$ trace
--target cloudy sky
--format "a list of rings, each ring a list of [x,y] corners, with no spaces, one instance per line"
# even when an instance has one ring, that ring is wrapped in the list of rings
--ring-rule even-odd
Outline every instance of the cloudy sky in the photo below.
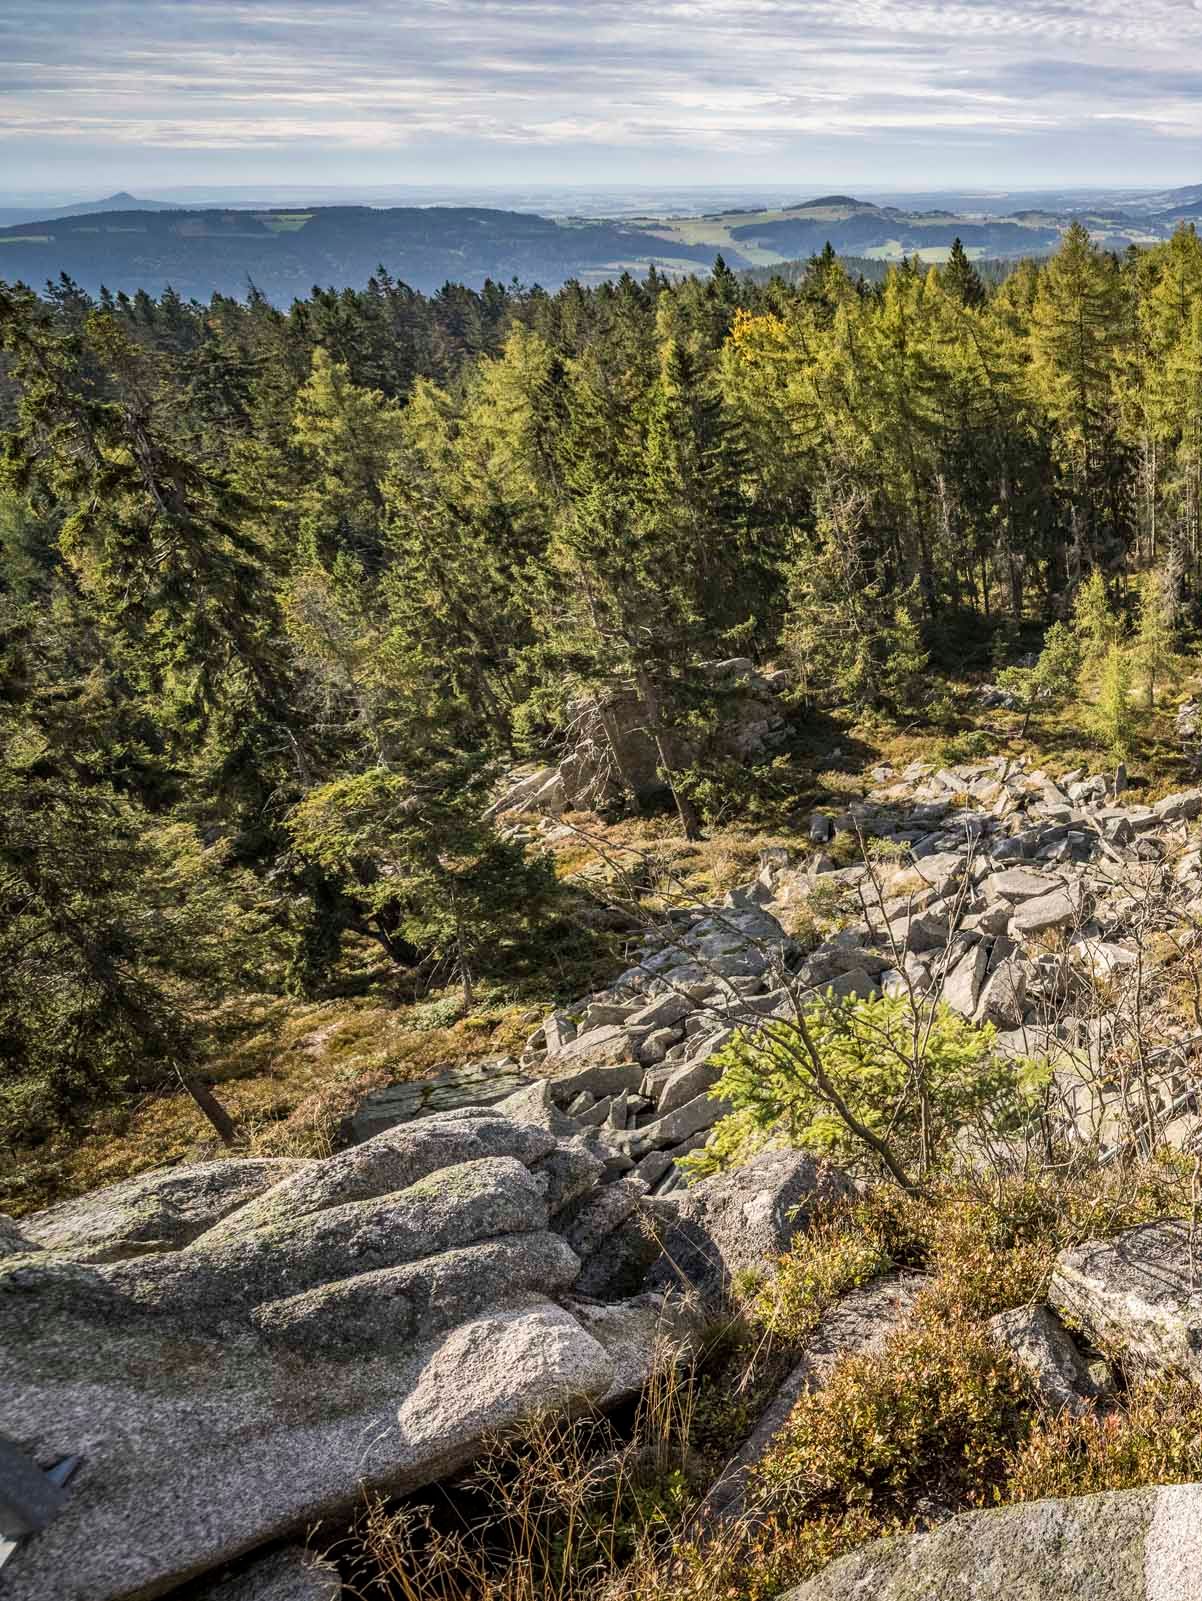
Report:
[[[302,183],[796,183],[804,190],[851,186],[1142,184],[1202,182],[1202,0],[373,0],[4,0],[0,7],[0,188],[167,189],[173,184]]]

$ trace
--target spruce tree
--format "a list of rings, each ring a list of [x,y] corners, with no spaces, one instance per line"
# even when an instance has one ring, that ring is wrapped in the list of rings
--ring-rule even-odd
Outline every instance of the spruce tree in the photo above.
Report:
[[[982,279],[964,249],[958,236],[953,242],[948,260],[940,273],[940,280],[946,292],[966,307],[976,309],[984,305],[987,298],[987,293]]]

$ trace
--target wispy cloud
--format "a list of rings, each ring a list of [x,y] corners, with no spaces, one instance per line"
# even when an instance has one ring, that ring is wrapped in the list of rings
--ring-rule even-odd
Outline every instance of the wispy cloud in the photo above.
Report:
[[[1032,177],[1060,151],[1078,167],[1091,140],[1099,179],[1112,170],[1109,152],[1138,130],[1138,159],[1189,166],[1189,144],[1202,136],[1202,0],[758,0],[348,0],[7,0],[0,18],[0,150],[92,167],[112,149],[166,169],[172,152],[223,154],[213,171],[283,174],[282,161],[366,162],[365,175],[378,180],[390,160],[403,160],[409,181],[418,155],[431,180],[500,170],[518,149],[535,170],[567,180],[582,162],[615,161],[627,179],[640,163],[671,162],[676,176],[695,167],[698,181],[742,167],[744,177],[783,175],[848,142],[900,176],[908,146],[926,151],[942,139],[950,166],[959,149],[1009,151],[1007,178]]]

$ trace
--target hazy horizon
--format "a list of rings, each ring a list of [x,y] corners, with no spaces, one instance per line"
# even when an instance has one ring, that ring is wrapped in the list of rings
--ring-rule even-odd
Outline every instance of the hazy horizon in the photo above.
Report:
[[[382,186],[744,188],[922,190],[1165,187],[1197,181],[1202,117],[1202,0],[1015,0],[867,0],[853,10],[838,0],[672,0],[656,6],[607,0],[417,0],[381,5],[293,0],[286,11],[267,0],[9,0],[0,23],[4,92],[0,113],[2,163],[36,194],[105,195],[118,187],[151,197],[198,186],[320,189]]]

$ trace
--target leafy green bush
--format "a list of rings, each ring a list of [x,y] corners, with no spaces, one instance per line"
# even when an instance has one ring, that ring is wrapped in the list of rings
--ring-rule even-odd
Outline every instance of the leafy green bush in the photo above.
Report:
[[[886,1159],[884,1146],[902,1163],[917,1162],[925,1168],[948,1154],[954,1133],[966,1124],[987,1125],[993,1133],[1013,1133],[1026,1123],[1047,1067],[995,1057],[993,1026],[977,1027],[944,1006],[915,1008],[907,995],[860,999],[842,1005],[829,999],[810,1007],[798,1022],[777,1021],[741,1034],[716,1059],[723,1072],[712,1093],[730,1102],[734,1111],[718,1124],[710,1144],[682,1161],[685,1171],[696,1177],[743,1160],[770,1140],[841,1159]]]

